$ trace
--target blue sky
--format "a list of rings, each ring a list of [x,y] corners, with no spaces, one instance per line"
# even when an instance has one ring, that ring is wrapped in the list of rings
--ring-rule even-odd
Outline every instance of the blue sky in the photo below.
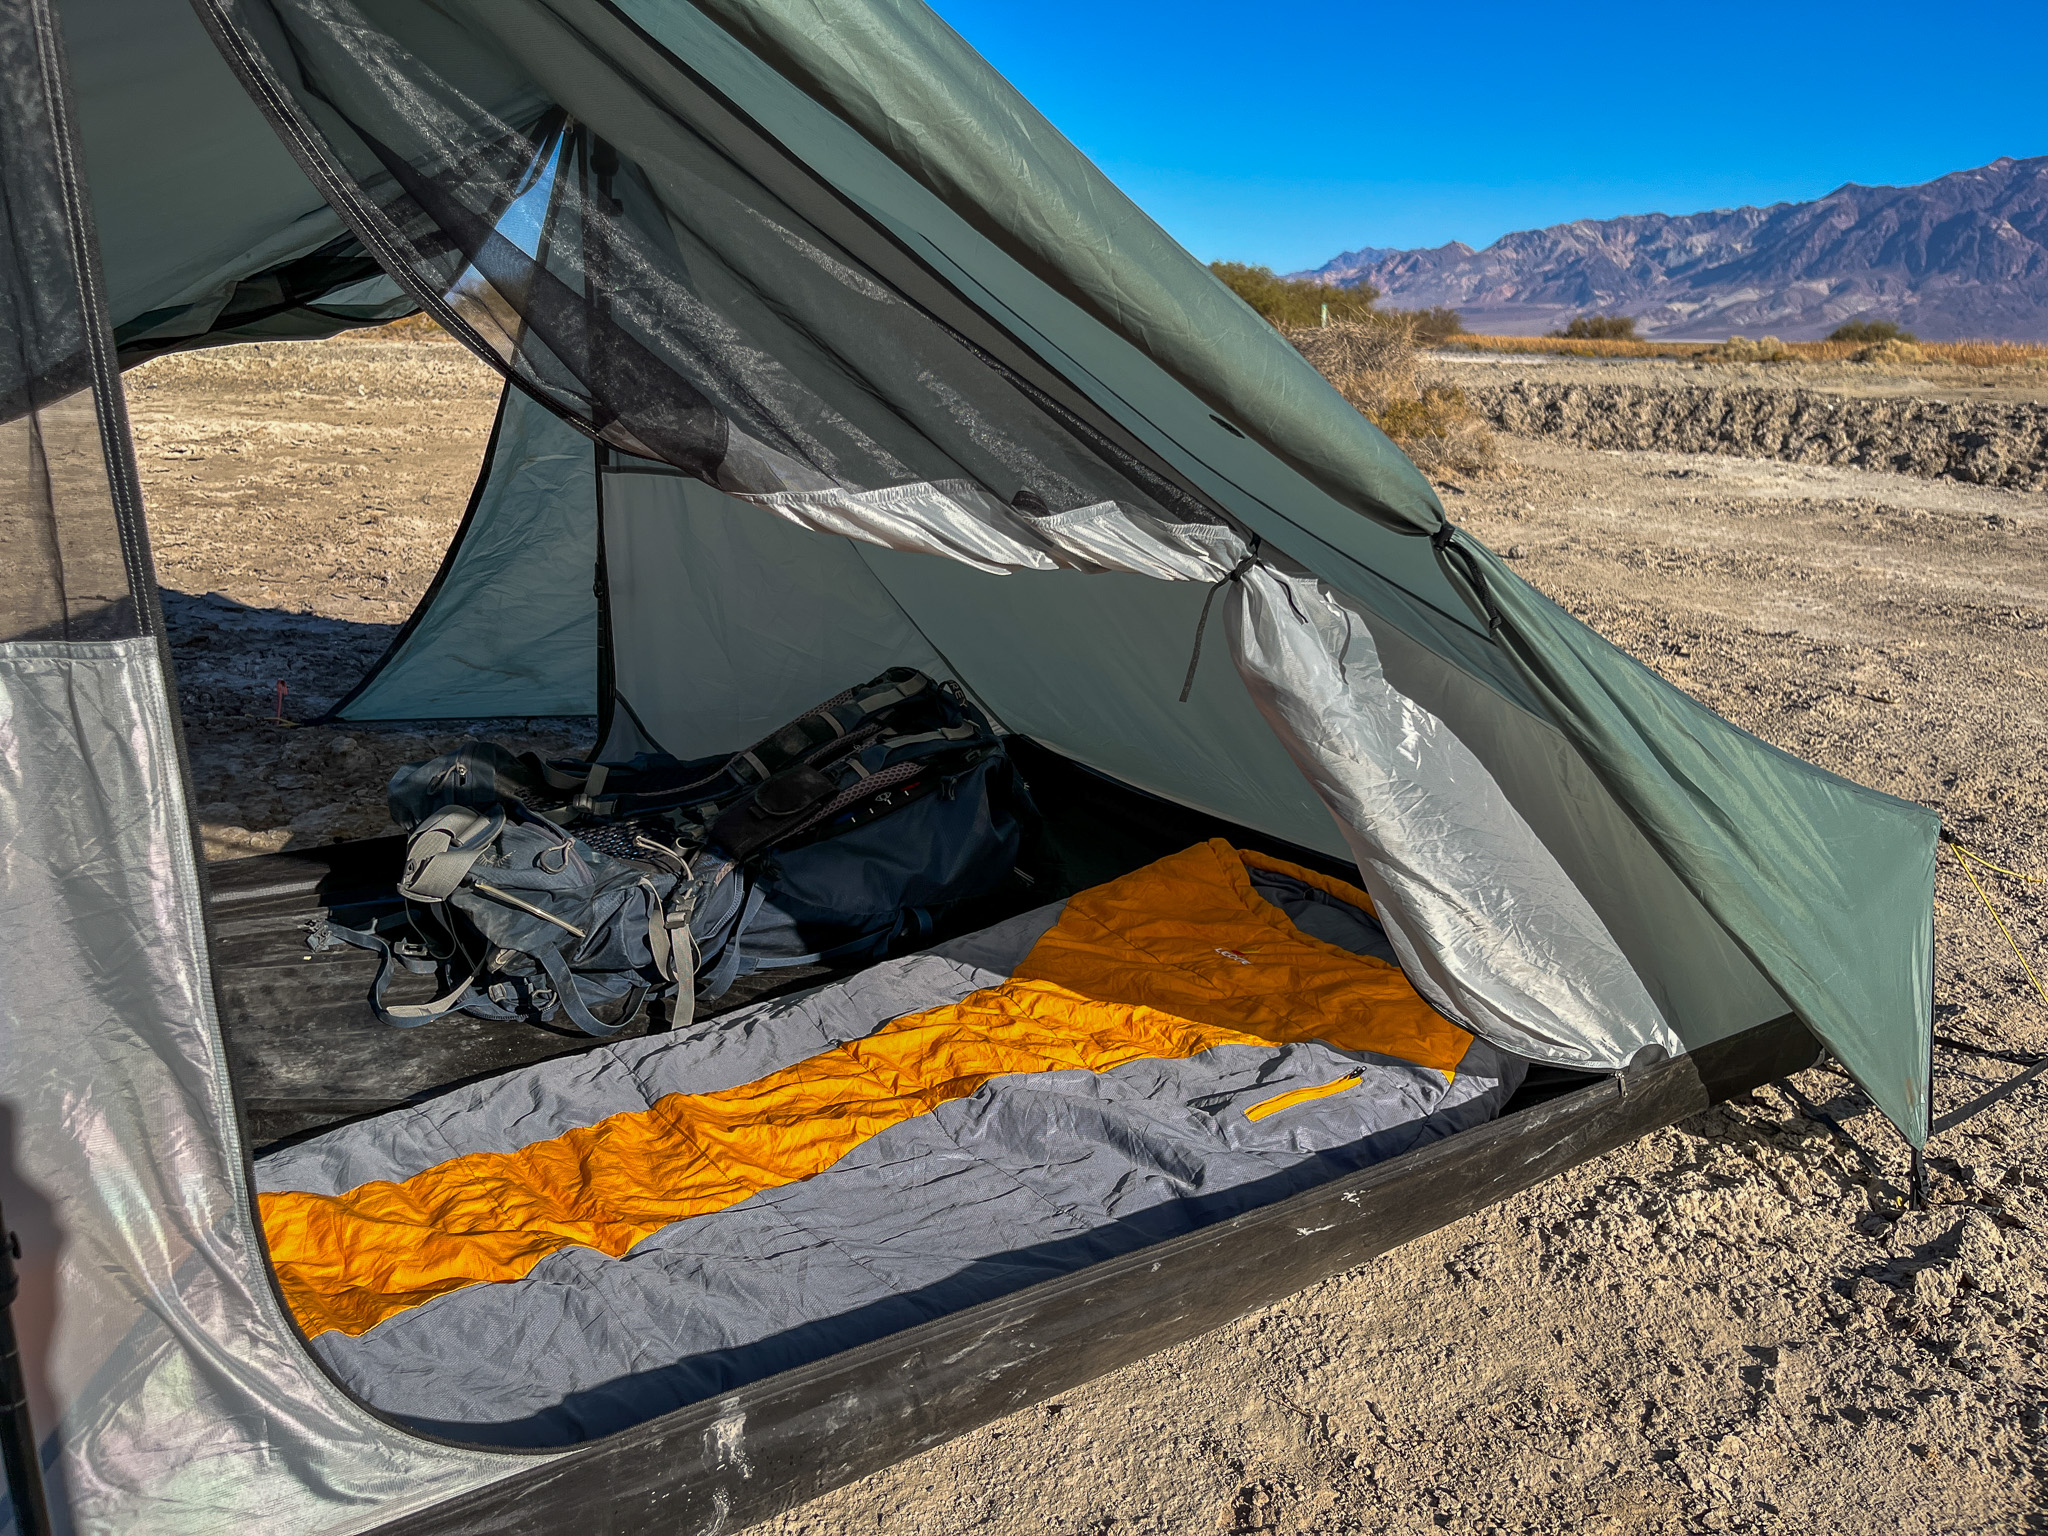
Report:
[[[933,0],[938,10],[1173,234],[1204,260],[1243,259],[1291,271],[1359,246],[1434,246],[1456,238],[1481,247],[1506,232],[1578,218],[1810,199],[1849,181],[1904,185],[2006,156],[2048,155],[2048,5],[2039,0],[1902,5],[1888,0],[1533,5],[1480,0],[1457,6],[1189,0]]]

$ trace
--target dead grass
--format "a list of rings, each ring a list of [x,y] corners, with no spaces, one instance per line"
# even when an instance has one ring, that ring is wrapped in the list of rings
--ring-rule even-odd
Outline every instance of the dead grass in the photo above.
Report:
[[[1452,473],[1473,477],[1503,472],[1506,467],[1492,425],[1469,403],[1462,389],[1454,385],[1425,385],[1416,399],[1392,402],[1373,418],[1425,473],[1439,478]]]
[[[1727,347],[1725,343],[1644,340],[1626,341],[1539,337],[1460,335],[1443,342],[1447,349],[1500,354],[1543,354],[1591,357],[1698,359]],[[2048,344],[1975,341],[1916,344],[1926,362],[1978,368],[2048,368]],[[1850,362],[1866,347],[1854,342],[1811,341],[1780,344],[1796,359],[1808,362]]]
[[[1738,363],[1775,363],[1799,361],[1799,355],[1776,336],[1767,335],[1759,339],[1731,336],[1721,344],[1710,346],[1696,355],[1699,360]]]
[[[390,341],[438,341],[455,342],[455,337],[445,330],[426,312],[417,312],[412,315],[379,326],[367,327],[341,333],[335,340]]]
[[[1393,402],[1417,398],[1417,351],[1412,330],[1404,325],[1376,322],[1283,328],[1283,335],[1363,413],[1375,418]]]
[[[1408,323],[1390,323],[1384,318],[1371,323],[1288,328],[1283,333],[1338,389],[1347,400],[1391,437],[1427,475],[1484,475],[1504,468],[1494,431],[1456,386],[1419,385],[1414,327]]]

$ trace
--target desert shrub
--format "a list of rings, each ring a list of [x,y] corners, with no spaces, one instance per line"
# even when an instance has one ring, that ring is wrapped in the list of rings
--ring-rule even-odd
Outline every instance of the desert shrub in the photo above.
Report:
[[[1415,327],[1409,316],[1381,314],[1372,321],[1290,328],[1283,333],[1326,376],[1352,405],[1391,437],[1427,475],[1484,474],[1503,467],[1493,430],[1457,387],[1418,384]]]
[[[1767,335],[1759,339],[1731,336],[1723,343],[1708,347],[1696,354],[1697,360],[1739,363],[1778,363],[1798,361],[1797,354],[1777,337]]]
[[[1379,317],[1369,324],[1355,321],[1284,328],[1288,340],[1363,413],[1372,417],[1392,401],[1417,396],[1415,338],[1411,327],[1394,317]]]
[[[1636,340],[1636,322],[1634,316],[1583,314],[1576,317],[1561,330],[1549,334],[1556,338],[1583,340]]]
[[[1892,337],[1862,348],[1850,356],[1849,361],[1854,363],[1895,366],[1918,364],[1928,360],[1927,353],[1918,345],[1901,337]]]
[[[1895,340],[1907,343],[1916,343],[1918,339],[1912,332],[1904,330],[1893,321],[1860,319],[1846,322],[1834,329],[1826,339],[1831,342],[1841,342],[1869,346]]]
[[[1501,468],[1499,448],[1491,425],[1470,403],[1461,389],[1453,385],[1426,385],[1416,398],[1390,401],[1371,417],[1426,474],[1441,476],[1452,473],[1478,476]]]
[[[1378,292],[1366,284],[1347,288],[1301,279],[1284,279],[1266,267],[1230,262],[1212,263],[1210,270],[1273,325],[1282,328],[1319,325],[1326,305],[1329,320],[1334,323],[1362,321],[1373,315]]]
[[[1448,305],[1412,310],[1376,310],[1377,316],[1408,325],[1418,345],[1437,346],[1453,337],[1466,334],[1461,315]]]

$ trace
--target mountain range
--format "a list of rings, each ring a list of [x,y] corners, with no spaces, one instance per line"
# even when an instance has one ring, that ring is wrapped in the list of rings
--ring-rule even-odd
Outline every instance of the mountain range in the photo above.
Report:
[[[1347,286],[1368,282],[1399,308],[1452,305],[1473,331],[1531,335],[1585,312],[1631,314],[1644,335],[1697,339],[1773,333],[1789,340],[1820,337],[1851,317],[1895,320],[1928,340],[1973,338],[2048,341],[2048,157],[2009,158],[1905,188],[1848,184],[1817,200],[1674,216],[1651,214],[1570,223],[1506,235],[1481,251],[1459,242],[1424,250],[1359,249],[1300,275]]]

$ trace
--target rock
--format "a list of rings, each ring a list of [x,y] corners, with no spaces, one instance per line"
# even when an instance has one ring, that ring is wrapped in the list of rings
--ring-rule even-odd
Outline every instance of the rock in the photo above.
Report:
[[[1934,1265],[1918,1270],[1912,1275],[1907,1293],[1914,1308],[1924,1312],[1945,1310],[1955,1297],[1957,1290],[1957,1277],[1948,1265]]]
[[[208,862],[222,862],[278,852],[291,838],[291,831],[285,828],[257,831],[238,826],[201,822],[202,857]]]
[[[1992,1217],[1980,1210],[1973,1209],[1966,1214],[1954,1234],[1955,1258],[1958,1264],[1970,1268],[1982,1268],[1996,1266],[2003,1262],[2008,1245],[2004,1231]]]

